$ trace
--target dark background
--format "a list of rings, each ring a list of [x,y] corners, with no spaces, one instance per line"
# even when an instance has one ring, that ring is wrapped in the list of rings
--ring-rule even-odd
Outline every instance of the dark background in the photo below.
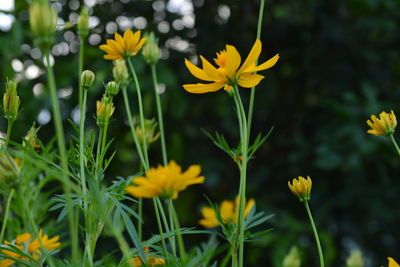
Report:
[[[247,247],[247,266],[281,266],[282,259],[292,245],[299,245],[304,257],[304,266],[317,266],[317,253],[304,208],[288,190],[286,181],[300,175],[310,175],[313,180],[311,206],[319,229],[328,266],[344,266],[344,261],[353,247],[363,250],[368,266],[386,265],[386,256],[399,257],[400,217],[399,159],[388,138],[372,136],[366,133],[368,116],[384,111],[398,110],[400,66],[399,37],[400,2],[393,0],[345,0],[329,1],[306,0],[294,1],[267,1],[262,32],[263,51],[260,60],[264,61],[277,53],[281,56],[275,67],[262,73],[267,76],[256,89],[255,113],[252,133],[265,132],[275,125],[274,130],[266,144],[262,146],[249,166],[248,196],[256,198],[258,209],[276,215],[265,227],[275,227],[272,233]],[[201,54],[210,59],[228,43],[236,46],[244,59],[255,39],[258,15],[259,1],[220,1],[204,0],[172,1],[185,4],[183,10],[174,10],[171,1],[89,1],[93,25],[86,48],[84,67],[96,72],[96,83],[89,93],[87,127],[95,127],[95,102],[103,92],[103,83],[111,80],[111,62],[102,59],[103,52],[98,47],[117,30],[121,32],[130,27],[153,31],[159,39],[163,58],[157,66],[160,83],[165,84],[166,91],[162,96],[169,158],[174,159],[183,166],[197,163],[202,165],[206,183],[201,186],[194,186],[180,195],[177,204],[183,226],[195,226],[200,216],[200,208],[208,203],[203,194],[216,202],[233,198],[237,192],[239,174],[232,160],[214,146],[199,129],[222,132],[233,146],[239,138],[232,98],[222,91],[210,94],[192,95],[182,90],[182,84],[198,82],[182,64],[185,57],[195,61],[194,55]],[[29,27],[26,1],[17,0],[13,14],[16,18],[11,30],[0,32],[0,84],[4,84],[6,76],[20,79],[19,94],[21,98],[23,111],[13,130],[13,141],[19,141],[36,119],[43,124],[38,136],[45,141],[53,137],[53,124],[49,121],[50,100],[40,55],[34,48]],[[58,32],[56,45],[53,49],[57,84],[61,92],[62,111],[65,119],[72,118],[77,105],[77,39],[75,28]],[[138,160],[125,119],[122,97],[116,99],[116,110],[109,135],[117,138],[112,148],[118,152],[107,174],[106,182],[110,182],[118,176],[132,175],[138,171]],[[139,73],[143,90],[146,117],[156,117],[150,71],[139,55],[133,62]],[[63,0],[55,4],[63,21],[75,20],[81,7],[79,1]],[[154,166],[162,161],[158,142],[151,146],[150,159]],[[250,90],[242,88],[241,93],[247,104]],[[5,120],[1,119],[0,131],[5,132]],[[72,134],[72,128],[65,122],[66,129]],[[187,242],[197,242],[197,238],[188,238]],[[155,227],[149,226],[149,233],[155,231]]]

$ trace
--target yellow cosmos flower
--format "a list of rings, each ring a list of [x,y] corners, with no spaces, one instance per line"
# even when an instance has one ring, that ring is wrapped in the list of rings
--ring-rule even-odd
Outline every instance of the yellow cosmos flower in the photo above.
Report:
[[[289,188],[292,192],[294,194],[298,197],[301,202],[307,201],[309,200],[311,195],[312,181],[308,175],[306,180],[303,176],[299,176],[298,179],[293,179],[292,184],[291,184],[289,180],[288,184]]]
[[[374,115],[371,116],[372,121],[368,119],[367,124],[372,128],[366,132],[373,134],[377,136],[381,136],[384,135],[389,136],[393,134],[397,125],[397,119],[392,109],[391,113],[381,112],[379,116],[379,119]]]
[[[109,38],[106,42],[106,44],[100,45],[100,49],[106,52],[108,55],[104,55],[104,59],[109,60],[124,60],[129,57],[135,56],[140,50],[145,42],[147,38],[141,38],[141,31],[137,31],[134,33],[130,30],[126,30],[122,36],[116,32],[114,36],[115,40]]]
[[[158,196],[164,198],[169,198],[176,199],[179,192],[185,190],[190,185],[204,183],[205,177],[199,176],[202,168],[198,165],[193,165],[188,168],[188,170],[182,173],[181,167],[174,162],[176,161],[172,161],[166,166],[159,165],[157,168],[152,168],[146,172],[146,177],[138,177],[133,179],[133,186],[126,186],[126,191],[135,197],[140,198],[152,198]]]
[[[232,201],[225,200],[221,203],[220,208],[220,215],[222,219],[225,224],[232,223],[236,224],[238,219],[239,205],[239,197],[237,196],[235,200],[235,203]],[[213,228],[219,226],[219,223],[217,219],[217,216],[214,209],[210,207],[203,207],[201,211],[204,218],[199,220],[199,224],[207,228]],[[255,199],[250,199],[245,206],[245,217],[247,217],[249,212],[255,204]]]
[[[260,40],[256,40],[249,54],[243,64],[240,67],[241,61],[241,56],[235,47],[231,45],[226,45],[226,49],[217,53],[217,56],[214,61],[218,67],[217,68],[208,61],[203,56],[199,56],[202,62],[202,68],[200,68],[191,63],[189,60],[185,59],[185,64],[191,73],[191,74],[200,79],[212,83],[207,83],[187,84],[183,85],[184,89],[190,93],[194,93],[198,94],[210,92],[214,92],[222,88],[229,90],[233,89],[233,86],[237,84],[242,87],[249,88],[256,86],[265,77],[262,75],[252,73],[273,67],[279,59],[279,54],[268,60],[260,65],[256,66],[256,62],[260,56],[262,45]]]
[[[148,247],[147,247],[144,249],[146,254],[146,264],[144,265],[143,263],[143,259],[139,258],[141,257],[136,257],[132,260],[133,266],[146,266],[151,267],[162,265],[165,265],[166,261],[162,258],[154,256],[153,257],[151,252],[150,252]],[[147,256],[148,255],[150,256]]]
[[[39,260],[41,252],[40,249],[42,247],[48,250],[48,251],[53,250],[61,246],[61,244],[59,241],[59,235],[49,239],[48,235],[43,235],[41,228],[39,231],[39,235],[36,239],[32,239],[31,234],[27,233],[22,234],[17,236],[13,242],[4,241],[4,245],[13,244],[22,250],[24,250],[31,254],[34,259]],[[28,257],[24,257],[17,253],[10,251],[6,250],[2,250],[2,254],[3,253],[15,259],[21,259],[25,261],[29,261]],[[5,259],[0,261],[0,267],[7,267],[13,265],[16,261],[9,259]]]

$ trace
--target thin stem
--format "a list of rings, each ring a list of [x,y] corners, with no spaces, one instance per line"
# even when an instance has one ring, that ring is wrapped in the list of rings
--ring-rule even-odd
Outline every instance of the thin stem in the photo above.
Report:
[[[184,260],[186,257],[186,253],[184,244],[181,231],[180,230],[180,225],[178,217],[175,209],[171,199],[167,200],[170,202],[169,206],[170,212],[172,215],[174,222],[175,229],[177,237],[177,240],[180,257]]]
[[[156,201],[161,214],[161,217],[165,228],[167,232],[170,232],[170,230],[173,226],[173,224],[172,223],[170,228],[168,222],[162,203],[158,197],[155,197]],[[173,236],[170,236],[168,239],[170,244],[173,255],[176,256],[176,247],[175,240]]]
[[[126,240],[123,236],[120,230],[112,224],[110,219],[108,219],[108,222],[110,225],[111,230],[119,245],[121,250],[123,253],[125,259],[130,259],[131,257],[130,249],[128,244]]]
[[[83,90],[82,85],[80,81],[81,75],[83,71],[83,64],[84,46],[84,40],[81,36],[80,38],[80,42],[79,55],[78,72],[79,90],[79,107],[82,108],[83,92]],[[81,108],[80,111],[82,111]]]
[[[48,49],[45,53],[46,67],[48,79],[48,84],[50,91],[54,120],[56,130],[57,142],[60,155],[61,163],[62,175],[63,183],[63,187],[66,197],[66,203],[68,215],[71,243],[72,263],[77,265],[78,259],[78,226],[75,220],[75,214],[71,201],[71,182],[68,176],[68,162],[66,150],[65,145],[65,141],[59,103],[57,96],[57,92],[54,75],[52,67],[50,63],[50,53]]]
[[[250,138],[250,134],[251,128],[252,119],[254,107],[255,91],[255,87],[252,87],[251,90],[250,100],[249,104],[248,115],[247,119],[248,123],[247,130],[249,134],[249,138]],[[258,22],[257,29],[257,37],[255,38],[260,39],[261,37],[261,31],[263,19],[264,10],[265,4],[265,0],[261,0],[259,12]],[[258,59],[257,59],[255,64],[257,65],[258,61]]]
[[[142,136],[142,142],[144,154],[145,159],[147,163],[147,166],[149,166],[149,162],[147,152],[147,145],[145,135],[144,116],[143,104],[142,101],[141,90],[137,75],[135,71],[130,58],[128,58],[128,62],[129,68],[133,77],[135,84],[136,91],[138,96],[138,101],[139,111],[140,121]]]
[[[9,141],[10,139],[11,131],[14,121],[15,120],[9,119],[8,120],[7,133],[5,143],[4,145],[6,149],[8,146]]]
[[[308,201],[305,201],[304,203],[311,224],[318,250],[319,257],[320,263],[320,267],[324,267],[324,260],[321,246],[317,230],[313,219],[312,214],[309,208]]]
[[[126,111],[128,119],[129,124],[136,148],[142,165],[146,170],[149,169],[149,166],[147,162],[144,157],[142,149],[141,149],[135,129],[134,125],[131,111],[128,98],[127,92],[127,88],[123,86],[122,90],[125,106]]]
[[[100,124],[99,127],[99,133],[97,145],[96,159],[95,166],[95,177],[96,181],[98,179],[98,175],[100,170],[100,160],[101,146],[103,138],[103,128]]]
[[[138,201],[138,215],[143,221],[143,198],[139,198]],[[142,242],[143,223],[142,222],[138,220],[138,237],[140,242]]]
[[[394,138],[393,133],[392,135],[391,133],[390,138],[396,150],[400,157],[400,150],[398,145],[395,139]]]
[[[162,225],[161,226],[161,221],[159,212],[157,203],[155,198],[152,198],[154,208],[156,216],[157,222],[158,227],[160,235],[160,238],[162,242],[163,250],[165,256],[168,257],[167,248],[165,242]]]
[[[240,166],[240,175],[239,198],[239,208],[238,221],[237,225],[239,230],[236,235],[235,241],[239,244],[234,244],[239,246],[239,267],[243,267],[244,249],[244,232],[245,224],[244,222],[245,218],[244,213],[245,209],[246,187],[247,174],[248,148],[248,135],[247,128],[246,115],[244,109],[237,86],[235,86],[235,91],[234,96],[235,102],[237,109],[239,120],[240,131],[241,141],[241,145],[242,155],[243,159]],[[233,252],[236,253],[237,249]]]
[[[165,138],[164,129],[163,119],[162,112],[162,108],[160,98],[160,94],[159,94],[157,89],[158,85],[158,81],[157,77],[156,68],[155,64],[152,64],[151,67],[152,77],[156,102],[158,118],[160,133],[161,144],[162,152],[163,164],[166,165],[168,164],[168,160],[167,153]]]
[[[87,191],[86,182],[85,172],[84,151],[85,144],[84,139],[84,134],[85,128],[84,130],[85,120],[86,107],[87,95],[87,90],[84,90],[83,95],[83,99],[80,108],[80,131],[79,144],[80,172],[81,182],[82,186],[82,190],[84,202],[84,209],[85,211],[87,207],[86,198]]]
[[[12,189],[11,190],[8,197],[6,205],[5,213],[4,215],[3,222],[0,235],[0,244],[2,244],[8,219],[10,210],[10,206],[13,196],[13,195],[15,191],[16,190]]]

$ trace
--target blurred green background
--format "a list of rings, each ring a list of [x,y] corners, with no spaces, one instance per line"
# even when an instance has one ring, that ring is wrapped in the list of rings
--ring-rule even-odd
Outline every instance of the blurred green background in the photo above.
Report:
[[[360,248],[366,257],[367,267],[386,265],[386,256],[400,259],[400,190],[399,181],[400,161],[388,138],[368,135],[366,121],[370,115],[393,109],[397,115],[400,95],[400,36],[398,32],[400,19],[400,2],[393,0],[350,0],[326,1],[308,0],[294,1],[267,1],[262,32],[263,51],[260,60],[266,60],[277,53],[281,56],[277,66],[264,72],[266,77],[257,88],[252,135],[275,128],[267,143],[259,150],[249,167],[248,196],[256,198],[258,210],[276,214],[265,226],[275,228],[272,233],[247,247],[247,266],[281,266],[282,259],[292,245],[300,246],[304,259],[304,266],[317,266],[317,254],[311,230],[303,206],[287,189],[287,180],[300,175],[310,175],[313,180],[311,206],[320,232],[328,266],[342,266],[351,249]],[[103,94],[103,84],[111,79],[111,62],[102,59],[103,52],[98,47],[116,31],[121,32],[129,28],[156,32],[162,51],[162,58],[157,66],[162,94],[169,157],[185,167],[197,163],[202,165],[206,183],[201,186],[194,186],[180,195],[177,204],[183,226],[195,226],[201,216],[200,208],[208,203],[204,195],[216,202],[234,198],[237,192],[239,174],[232,160],[214,146],[200,130],[222,132],[233,146],[239,138],[232,98],[222,91],[210,94],[192,95],[185,92],[180,85],[199,81],[184,68],[183,59],[188,58],[194,62],[198,53],[210,59],[228,43],[236,46],[244,58],[255,40],[258,15],[259,1],[172,0],[138,1],[84,0],[91,9],[91,33],[88,37],[84,65],[96,73],[96,84],[89,93],[88,127],[95,128],[95,102]],[[50,102],[40,51],[33,45],[28,21],[27,2],[16,0],[12,9],[0,11],[0,84],[4,84],[6,77],[18,79],[23,110],[13,132],[13,141],[20,141],[35,120],[41,127],[39,137],[46,142],[54,136],[50,110]],[[55,70],[64,119],[79,119],[77,92],[78,41],[75,28],[58,31],[57,41],[52,50],[55,61]],[[138,172],[138,160],[129,131],[121,97],[117,97],[115,113],[109,135],[116,138],[112,148],[118,152],[107,174],[106,182],[110,182],[118,176],[127,176]],[[139,55],[133,61],[140,75],[144,96],[146,117],[156,117],[150,71]],[[62,0],[52,2],[59,12],[60,22],[76,21],[83,2],[76,0]],[[153,167],[162,160],[158,142],[151,146],[150,157]],[[242,94],[247,104],[250,90],[242,89]],[[187,243],[195,244],[200,238],[188,237]],[[146,221],[149,233],[155,231],[155,226]],[[1,118],[0,131],[5,132],[5,120]],[[65,121],[66,130],[73,135],[72,127]]]

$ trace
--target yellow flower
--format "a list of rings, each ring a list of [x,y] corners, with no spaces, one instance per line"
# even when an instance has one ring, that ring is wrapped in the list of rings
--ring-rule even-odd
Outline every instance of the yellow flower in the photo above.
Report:
[[[188,168],[188,170],[182,173],[181,167],[174,162],[176,161],[172,161],[166,166],[159,165],[157,168],[152,168],[146,172],[146,177],[138,177],[133,179],[133,186],[126,186],[126,191],[135,197],[140,198],[152,198],[158,196],[164,198],[169,198],[176,199],[179,192],[185,190],[190,185],[204,183],[205,177],[199,176],[202,168],[198,165],[193,165]]]
[[[31,254],[34,259],[38,260],[41,253],[40,248],[43,247],[48,250],[53,250],[61,246],[61,244],[59,241],[59,236],[54,237],[49,239],[47,234],[43,236],[41,228],[39,231],[39,237],[33,240],[32,241],[32,236],[28,233],[24,233],[16,237],[15,241],[11,242],[4,241],[5,245],[13,244],[22,250],[24,250]],[[26,257],[24,257],[17,253],[10,251],[6,250],[2,250],[2,254],[3,253],[15,259],[21,259],[26,261],[30,260]],[[11,259],[5,259],[0,261],[0,267],[7,267],[17,262]]]
[[[294,194],[298,197],[301,202],[307,201],[309,200],[311,195],[312,181],[308,175],[306,180],[303,176],[299,176],[298,179],[293,179],[292,184],[291,184],[289,180],[288,184],[289,188],[292,192]]]
[[[100,45],[100,49],[106,52],[108,55],[104,55],[104,59],[111,60],[124,60],[129,57],[136,55],[142,47],[145,42],[147,38],[145,37],[141,38],[141,31],[137,31],[134,33],[130,30],[124,31],[123,37],[116,32],[114,36],[115,40],[109,38],[106,42],[107,44]]]
[[[279,59],[279,54],[260,65],[256,66],[256,62],[260,56],[262,45],[260,40],[256,40],[249,54],[243,64],[240,67],[241,61],[241,57],[236,48],[231,45],[226,45],[226,49],[217,53],[217,56],[214,60],[218,68],[214,66],[202,56],[200,56],[202,63],[202,69],[196,66],[186,59],[185,60],[186,67],[188,68],[192,75],[202,80],[212,82],[208,83],[187,84],[183,85],[184,89],[190,93],[194,93],[198,94],[210,92],[214,92],[222,88],[227,91],[233,89],[233,86],[237,84],[242,87],[249,88],[256,86],[265,76],[252,73],[273,67]]]
[[[144,249],[146,254],[146,262],[145,266],[147,266],[151,267],[161,265],[165,265],[166,262],[165,261],[163,258],[152,256],[152,253],[150,252],[148,247],[147,247]],[[132,260],[133,266],[143,266],[143,259],[140,258],[140,257],[136,257]],[[148,255],[150,256],[147,256]]]
[[[222,202],[219,209],[222,220],[225,224],[232,223],[236,224],[238,219],[239,203],[239,197],[237,196],[234,203],[233,201],[225,200]],[[201,211],[204,218],[199,220],[199,224],[207,228],[213,228],[219,226],[219,223],[217,219],[217,216],[214,209],[210,207],[203,207]],[[249,212],[255,204],[255,199],[250,199],[245,206],[245,217],[247,217]]]
[[[400,266],[393,258],[389,257],[387,258],[388,260],[388,267],[400,267]]]
[[[368,119],[367,124],[372,128],[366,132],[373,134],[377,136],[381,136],[384,135],[388,136],[392,135],[395,131],[397,124],[397,122],[396,117],[392,109],[391,113],[381,112],[379,116],[379,119],[374,115],[371,116],[372,122]]]

